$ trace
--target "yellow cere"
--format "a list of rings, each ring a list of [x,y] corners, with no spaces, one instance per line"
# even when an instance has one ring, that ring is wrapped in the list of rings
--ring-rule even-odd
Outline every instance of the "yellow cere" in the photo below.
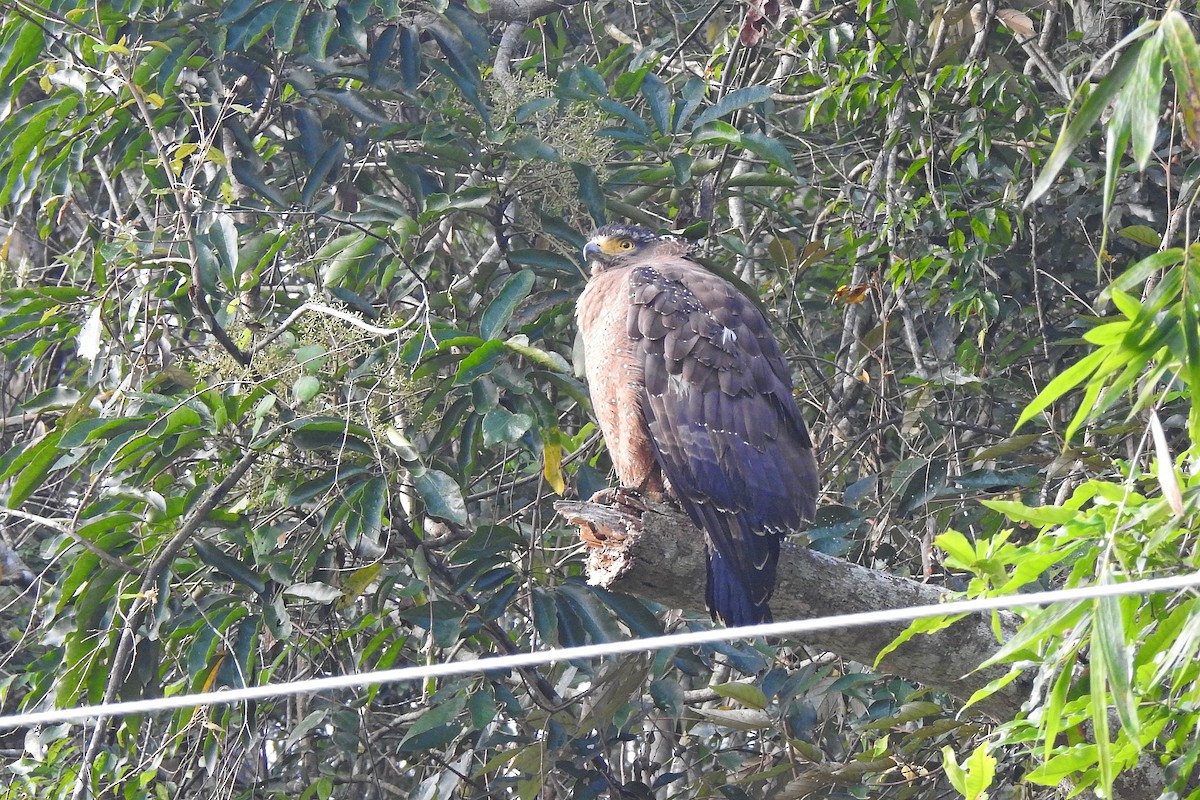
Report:
[[[632,250],[636,247],[634,241],[628,238],[620,237],[607,237],[597,240],[593,240],[595,245],[606,255],[614,255]]]

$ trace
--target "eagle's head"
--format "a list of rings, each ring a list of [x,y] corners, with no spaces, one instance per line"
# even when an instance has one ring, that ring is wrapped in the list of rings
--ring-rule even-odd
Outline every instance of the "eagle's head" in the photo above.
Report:
[[[654,255],[680,256],[686,254],[688,246],[684,240],[672,235],[659,234],[648,228],[635,225],[616,223],[603,226],[592,233],[583,249],[584,260],[591,265],[593,274],[627,265]]]

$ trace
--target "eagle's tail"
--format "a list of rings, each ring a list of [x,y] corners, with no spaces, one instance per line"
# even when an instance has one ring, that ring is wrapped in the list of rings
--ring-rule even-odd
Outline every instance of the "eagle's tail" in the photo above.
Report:
[[[714,549],[710,549],[708,554],[707,569],[706,604],[714,619],[730,627],[772,622],[772,614],[767,602],[755,603],[755,597],[760,594],[761,589],[747,585],[747,576],[740,575],[735,566]]]
[[[781,537],[777,531],[753,531],[742,513],[720,510],[707,503],[688,503],[683,504],[699,527],[706,532],[707,570],[706,604],[714,619],[730,627],[771,622],[772,616],[768,602],[774,590]]]

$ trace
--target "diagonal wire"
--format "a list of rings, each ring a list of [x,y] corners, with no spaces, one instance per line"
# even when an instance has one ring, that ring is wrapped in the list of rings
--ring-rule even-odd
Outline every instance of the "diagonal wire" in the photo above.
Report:
[[[0,716],[0,730],[39,725],[203,707],[390,683],[423,681],[427,679],[498,671],[570,661],[768,636],[802,635],[825,630],[912,621],[918,619],[1092,600],[1107,597],[1174,591],[1200,586],[1200,571],[1178,576],[1024,594],[959,601],[730,628],[720,628],[502,656],[300,680],[242,688]]]

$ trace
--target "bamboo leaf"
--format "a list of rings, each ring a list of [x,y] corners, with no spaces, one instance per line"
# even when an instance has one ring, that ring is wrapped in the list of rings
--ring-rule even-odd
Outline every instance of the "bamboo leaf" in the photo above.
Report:
[[[1142,42],[1132,44],[1121,56],[1113,68],[1085,99],[1074,118],[1062,131],[1031,190],[1025,202],[1025,207],[1032,205],[1049,189],[1074,151],[1090,133],[1093,126],[1129,78],[1140,54]]]
[[[1112,701],[1126,734],[1135,741],[1139,738],[1141,728],[1134,691],[1132,671],[1132,655],[1126,641],[1125,626],[1122,610],[1122,603],[1140,601],[1136,598],[1105,597],[1095,600],[1093,631],[1094,654],[1105,662],[1104,669],[1112,695]]]
[[[1184,119],[1184,129],[1193,146],[1200,146],[1200,50],[1189,23],[1182,13],[1173,8],[1164,17],[1161,24],[1167,52],[1170,60]]]
[[[1095,372],[1108,355],[1105,350],[1098,350],[1089,354],[1057,376],[1045,387],[1040,392],[1022,412],[1014,428],[1016,430],[1068,392],[1075,388]]]
[[[1164,83],[1163,64],[1163,31],[1161,27],[1143,46],[1124,97],[1120,101],[1128,106],[1125,110],[1133,143],[1134,158],[1139,169],[1145,169],[1152,154],[1159,126],[1161,96]]]

